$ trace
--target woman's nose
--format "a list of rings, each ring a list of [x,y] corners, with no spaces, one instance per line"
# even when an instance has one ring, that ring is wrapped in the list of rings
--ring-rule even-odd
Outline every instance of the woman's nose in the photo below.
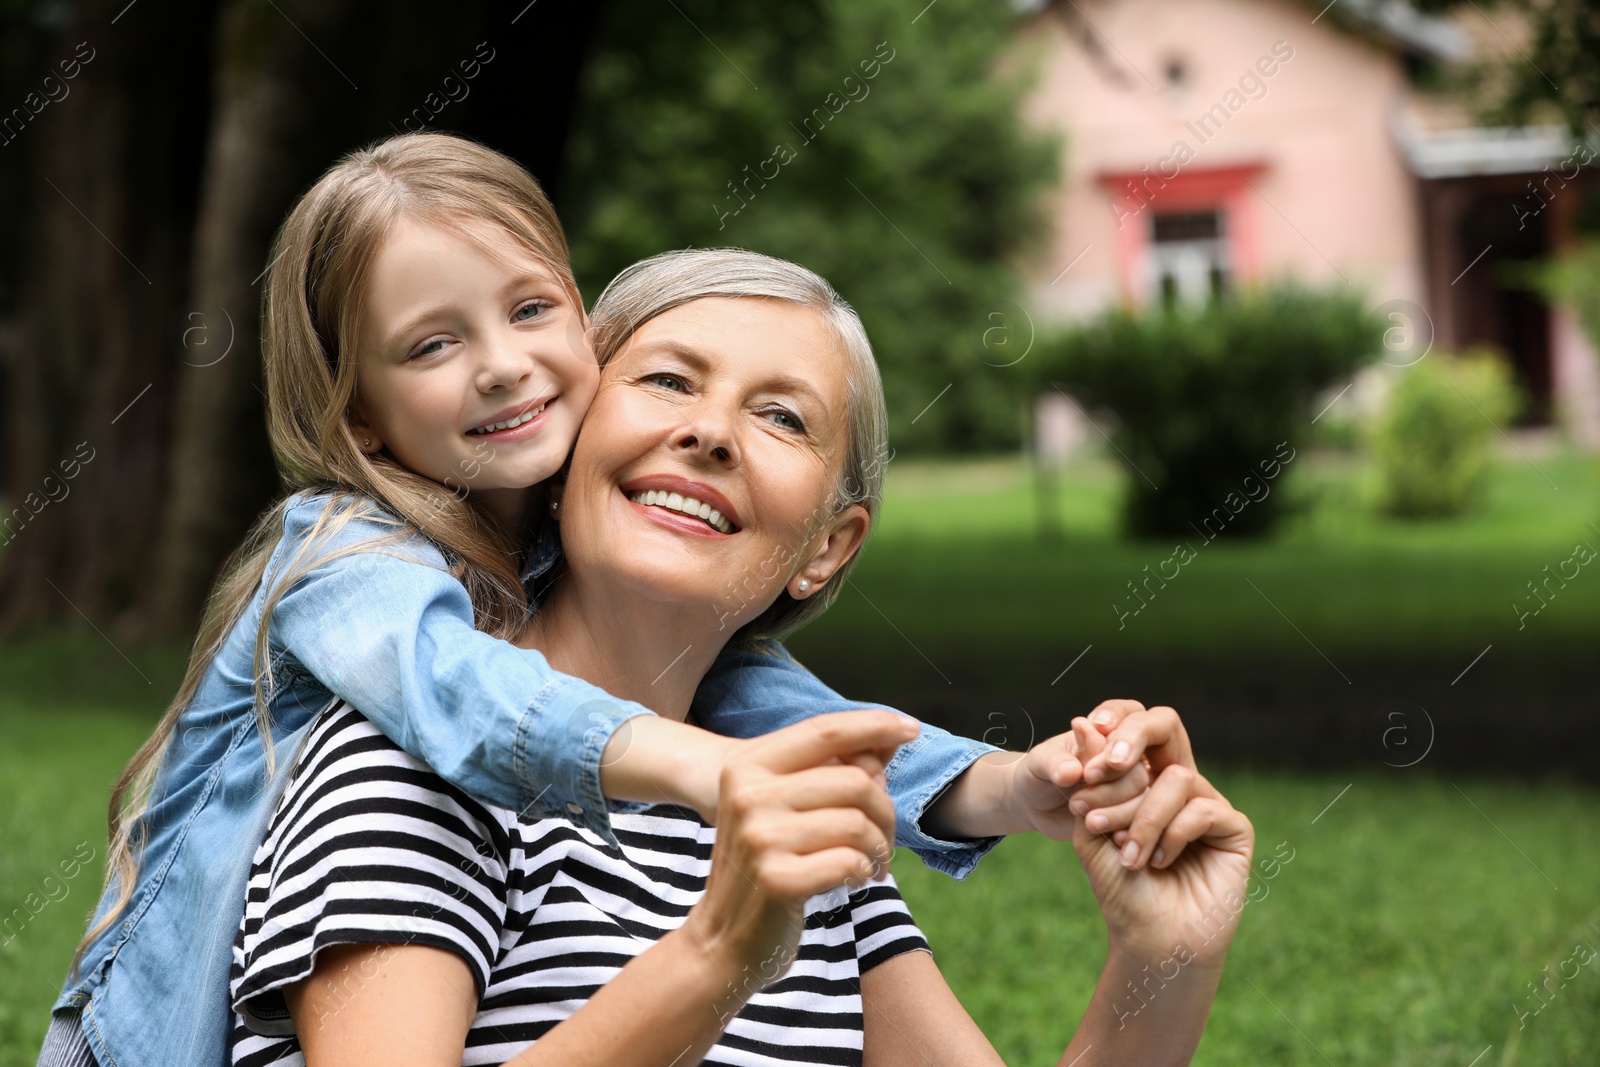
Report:
[[[733,466],[739,462],[740,454],[736,438],[734,413],[721,404],[708,400],[695,405],[686,413],[687,417],[675,443],[678,448],[704,456],[716,463]]]

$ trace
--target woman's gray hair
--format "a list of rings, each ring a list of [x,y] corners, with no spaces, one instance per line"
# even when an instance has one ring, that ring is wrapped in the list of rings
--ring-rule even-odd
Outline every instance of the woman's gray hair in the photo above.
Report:
[[[887,419],[882,382],[864,326],[851,306],[819,275],[794,263],[742,249],[677,250],[648,258],[622,271],[606,288],[591,309],[595,353],[602,368],[612,359],[629,337],[648,321],[672,309],[699,299],[757,297],[781,300],[815,310],[842,345],[849,364],[846,456],[832,497],[814,519],[807,541],[828,521],[853,504],[863,506],[875,524],[881,502],[885,468],[888,460]],[[797,601],[780,585],[774,602],[735,636],[743,641],[786,635],[822,613],[835,599],[857,557],[852,557],[811,597]],[[730,580],[731,611],[770,592],[769,586],[793,572],[781,562],[769,572]]]

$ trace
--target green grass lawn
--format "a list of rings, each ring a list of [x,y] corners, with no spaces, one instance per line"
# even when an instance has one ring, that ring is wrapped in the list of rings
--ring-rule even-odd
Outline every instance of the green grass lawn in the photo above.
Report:
[[[135,666],[91,633],[83,637],[18,644],[0,651],[0,1067],[32,1065],[73,949],[99,893],[105,854],[105,813],[110,784],[127,759],[148,734],[177,684],[182,662],[171,651],[135,656]],[[64,879],[62,862],[68,871],[92,848],[94,859]]]
[[[1040,687],[1087,644],[1134,659],[1182,653],[1226,663],[1299,657],[1317,667],[1308,638],[1334,658],[1435,655],[1463,665],[1488,642],[1535,656],[1591,658],[1600,622],[1600,576],[1585,572],[1521,632],[1509,606],[1546,564],[1565,559],[1579,539],[1600,547],[1595,463],[1577,456],[1536,457],[1542,474],[1517,461],[1500,469],[1486,508],[1461,522],[1405,524],[1373,516],[1366,472],[1349,461],[1305,458],[1282,487],[1305,505],[1278,539],[1253,545],[1212,544],[1121,631],[1109,603],[1172,546],[1117,541],[1114,514],[1120,478],[1109,464],[1089,461],[1073,469],[1061,495],[1062,540],[1038,540],[1027,470],[1015,462],[894,464],[883,525],[838,605],[794,644],[827,677],[833,664],[868,664],[863,678],[877,686],[939,669],[924,659],[1004,685],[1023,667],[1044,671]],[[1246,914],[1198,1062],[1209,1064],[1559,1064],[1595,1062],[1600,1042],[1600,960],[1583,968],[1520,1030],[1515,1006],[1530,1007],[1530,986],[1570,957],[1577,941],[1600,948],[1600,801],[1594,788],[1555,781],[1529,783],[1447,774],[1429,762],[1406,772],[1374,766],[1347,773],[1204,769],[1257,824],[1261,856],[1285,840],[1296,856]],[[182,661],[170,650],[135,655],[132,665],[96,634],[0,649],[0,922],[22,910],[22,925],[0,932],[0,1067],[31,1064],[69,955],[97,893],[108,785],[174,690]],[[895,871],[953,986],[1011,1064],[1053,1063],[1081,1013],[1104,955],[1104,930],[1070,846],[1024,838],[1003,845],[961,886],[900,855]],[[92,846],[93,867],[61,881],[57,864]],[[1508,732],[1527,708],[1510,708]]]
[[[1173,554],[1174,542],[1127,542],[1116,535],[1122,473],[1104,460],[1087,460],[1069,471],[1059,497],[1060,540],[1047,543],[1038,534],[1037,502],[1028,468],[1012,459],[951,464],[899,461],[892,465],[882,520],[851,580],[834,609],[794,642],[801,647],[845,646],[879,635],[886,617],[913,639],[976,645],[987,652],[1052,642],[1074,653],[1089,641],[1128,651],[1251,647],[1300,654],[1307,646],[1285,617],[1331,655],[1341,650],[1481,648],[1485,640],[1564,642],[1592,637],[1600,623],[1600,576],[1587,567],[1521,632],[1511,604],[1529,595],[1525,584],[1566,559],[1580,540],[1600,552],[1600,468],[1590,456],[1539,456],[1537,470],[1513,458],[1497,468],[1484,507],[1460,520],[1415,522],[1380,518],[1371,505],[1370,473],[1351,458],[1302,455],[1275,491],[1289,493],[1296,509],[1279,537],[1249,544],[1186,538],[1196,557],[1121,628],[1112,604],[1139,607],[1126,588]]]
[[[1580,969],[1523,1028],[1516,1012],[1533,1006],[1528,985],[1559,969],[1579,941],[1600,951],[1600,796],[1588,789],[1410,778],[1290,777],[1216,773],[1213,779],[1256,824],[1260,858],[1286,841],[1294,857],[1266,886],[1269,894],[1246,908],[1197,1064],[1480,1066],[1593,1064],[1600,1044],[1600,958]],[[1004,842],[966,883],[956,884],[900,852],[893,869],[953,988],[1010,1065],[1054,1064],[1083,1011],[1105,955],[1105,929],[1071,846],[1031,837]]]

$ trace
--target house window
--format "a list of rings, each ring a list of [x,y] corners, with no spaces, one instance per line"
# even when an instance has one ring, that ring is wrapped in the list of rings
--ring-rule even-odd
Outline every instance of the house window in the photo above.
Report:
[[[1176,214],[1156,214],[1151,221],[1152,297],[1167,308],[1179,303],[1200,304],[1223,296],[1230,286],[1229,260],[1222,211],[1207,211]]]

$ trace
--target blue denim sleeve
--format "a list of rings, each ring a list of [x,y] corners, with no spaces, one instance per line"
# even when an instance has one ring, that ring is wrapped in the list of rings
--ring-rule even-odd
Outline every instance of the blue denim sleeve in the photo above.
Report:
[[[396,539],[394,525],[376,518],[353,518],[331,541],[319,537],[307,551],[307,562],[318,564],[297,580],[289,570],[327,500],[314,497],[287,510],[278,574],[289,574],[292,583],[273,609],[268,636],[274,656],[288,654],[275,670],[301,666],[337,696],[355,706],[399,746],[478,800],[542,817],[563,816],[615,843],[600,782],[601,754],[618,725],[649,710],[552,669],[540,652],[522,649],[477,630],[468,592],[448,571],[439,550],[419,537]],[[639,810],[642,805],[613,801],[611,810]]]
[[[779,642],[768,641],[755,648],[729,649],[718,659],[697,692],[693,712],[698,723],[720,734],[747,738],[764,734],[820,713],[884,707],[843,698],[795,660]],[[996,747],[955,735],[924,722],[919,736],[900,748],[885,772],[897,815],[896,843],[912,850],[931,868],[963,880],[1000,838],[953,842],[927,836],[920,827],[923,814],[970,764]]]

